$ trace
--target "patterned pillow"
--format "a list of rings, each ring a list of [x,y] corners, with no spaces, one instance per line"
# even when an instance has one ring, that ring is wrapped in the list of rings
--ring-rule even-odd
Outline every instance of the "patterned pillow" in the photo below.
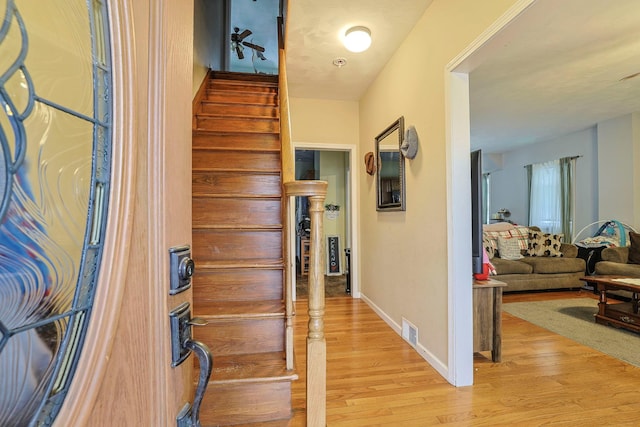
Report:
[[[498,241],[499,237],[508,238],[516,238],[520,251],[526,251],[528,248],[528,244],[529,228],[525,226],[516,226],[511,229],[502,231],[484,231],[483,236],[483,244],[486,249],[490,259],[496,256],[502,257],[500,254]]]
[[[498,236],[498,244],[499,248],[500,258],[508,260],[515,260],[523,258],[520,247],[519,243],[518,238],[514,237],[508,237]]]
[[[498,249],[495,241],[488,238],[489,237],[483,236],[483,245],[487,254],[489,259],[493,259],[496,253],[497,249]]]
[[[532,256],[561,257],[564,255],[560,251],[561,244],[564,237],[564,234],[556,234],[544,233],[536,231],[529,232],[529,246],[527,251],[527,255]]]

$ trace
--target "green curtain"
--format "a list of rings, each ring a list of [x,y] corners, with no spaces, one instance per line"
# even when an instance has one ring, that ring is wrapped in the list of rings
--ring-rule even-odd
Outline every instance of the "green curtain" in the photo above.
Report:
[[[483,224],[489,224],[489,209],[490,173],[484,173],[482,176],[482,216]]]
[[[529,205],[527,209],[527,224],[531,226],[531,198],[532,180],[533,166],[534,165],[530,164],[525,166],[526,171],[527,175],[527,200]]]
[[[565,237],[565,242],[569,243],[572,241],[573,211],[573,186],[575,157],[566,157],[560,159],[561,189],[561,216],[562,232]]]

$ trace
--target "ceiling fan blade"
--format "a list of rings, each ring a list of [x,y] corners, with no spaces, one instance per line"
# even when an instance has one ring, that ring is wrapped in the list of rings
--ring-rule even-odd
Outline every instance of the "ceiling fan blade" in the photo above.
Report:
[[[245,29],[243,32],[238,35],[238,39],[241,41],[242,40],[248,36],[252,34],[252,31],[248,30],[250,29]]]
[[[260,52],[264,52],[265,51],[264,47],[248,42],[242,42],[242,44],[255,50]]]
[[[236,52],[238,56],[239,59],[244,59],[244,55],[241,48],[238,45],[236,48]]]

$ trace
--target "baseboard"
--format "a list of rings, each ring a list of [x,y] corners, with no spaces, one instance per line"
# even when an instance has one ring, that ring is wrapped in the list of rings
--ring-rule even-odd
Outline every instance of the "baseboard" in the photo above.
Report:
[[[451,383],[448,366],[439,359],[419,342],[414,348],[423,359],[428,363],[446,380]],[[390,317],[370,299],[362,292],[359,297],[390,326],[392,330],[402,337],[402,327]]]

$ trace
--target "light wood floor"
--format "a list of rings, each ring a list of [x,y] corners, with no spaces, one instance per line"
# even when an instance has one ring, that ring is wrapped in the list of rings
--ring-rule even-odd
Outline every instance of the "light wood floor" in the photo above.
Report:
[[[456,388],[450,385],[362,301],[346,297],[326,299],[327,383],[327,425],[332,426],[508,426],[640,426],[640,369],[598,352],[503,312],[503,363],[492,363],[489,353],[476,354],[475,361],[475,386]],[[283,424],[266,424],[270,426],[305,426],[304,363],[305,359],[306,301],[298,301],[296,321],[296,362],[301,379],[294,383],[293,396],[294,418]],[[588,290],[556,293],[505,295],[504,302],[593,296]]]

